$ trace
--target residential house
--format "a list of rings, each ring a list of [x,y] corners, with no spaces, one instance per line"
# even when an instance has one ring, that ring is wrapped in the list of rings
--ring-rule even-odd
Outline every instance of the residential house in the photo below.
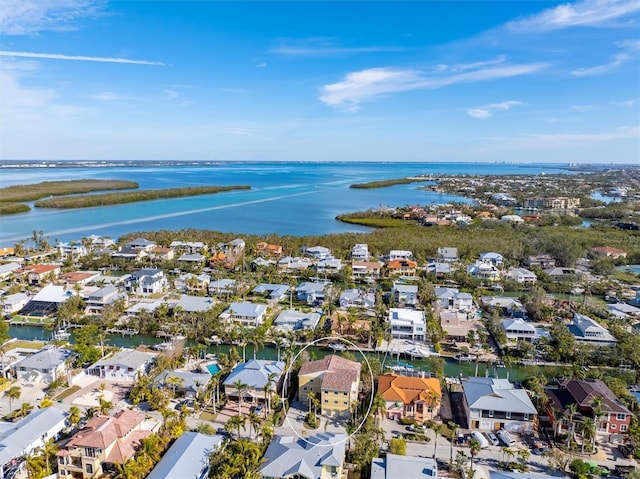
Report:
[[[85,314],[96,315],[100,315],[105,307],[113,304],[121,300],[126,308],[128,301],[128,296],[125,294],[120,292],[118,288],[110,285],[101,288],[90,293],[85,300],[86,305]]]
[[[74,292],[69,290],[65,290],[63,286],[48,284],[34,296],[31,296],[29,301],[21,310],[22,314],[28,314],[45,316],[57,312],[59,306],[73,296]]]
[[[569,330],[573,335],[577,342],[599,346],[615,346],[617,343],[617,339],[605,328],[592,319],[584,315],[578,313],[574,313],[573,321],[569,326]]]
[[[289,291],[289,286],[284,284],[275,284],[261,283],[250,292],[254,295],[263,297],[270,300],[274,300],[278,301],[286,298]]]
[[[403,250],[391,250],[388,257],[389,261],[402,260],[409,260],[413,259],[413,254],[411,251]]]
[[[442,393],[439,380],[435,378],[431,378],[400,376],[393,374],[382,374],[378,380],[378,392],[385,401],[387,418],[394,420],[405,418],[410,418],[421,424],[438,416],[442,397]]]
[[[296,331],[305,329],[314,330],[320,322],[321,314],[314,312],[299,312],[292,309],[287,310],[283,310],[273,322],[273,327],[278,330],[283,331]]]
[[[188,431],[178,437],[145,479],[202,479],[208,477],[209,467],[209,458],[212,453],[220,449],[225,439],[222,435],[211,435]]]
[[[283,253],[283,249],[281,245],[271,244],[264,242],[258,242],[256,246],[256,255],[260,256],[275,257],[280,257]]]
[[[555,282],[559,282],[572,281],[578,279],[581,274],[579,270],[573,268],[563,267],[557,267],[553,268],[545,269],[544,273],[548,276]]]
[[[352,247],[351,252],[351,259],[355,261],[362,261],[367,262],[371,257],[367,244],[357,244]]]
[[[63,445],[57,454],[58,466],[58,479],[65,479],[69,477],[87,479],[98,478],[116,471],[116,464],[122,465],[134,456],[136,450],[140,447],[141,441],[159,429],[159,422],[152,419],[146,419],[145,414],[134,410],[123,410],[112,416],[97,416],[88,420],[84,427]]]
[[[124,287],[126,291],[138,294],[150,294],[163,292],[168,285],[168,281],[162,269],[156,269],[147,268],[136,271],[134,271],[125,281]]]
[[[191,253],[203,253],[207,252],[207,245],[203,242],[199,241],[195,242],[175,241],[172,241],[169,246],[173,249],[180,252]]]
[[[233,302],[226,311],[220,315],[221,318],[249,327],[258,327],[263,323],[267,312],[267,305],[249,302]]]
[[[516,282],[525,285],[531,285],[537,283],[537,275],[531,271],[527,269],[523,268],[512,268],[508,270],[506,276],[506,280]]]
[[[159,300],[154,301],[141,301],[130,306],[125,310],[125,313],[129,318],[136,317],[144,312],[153,313],[164,303]]]
[[[145,257],[149,256],[151,252],[148,252],[145,250],[130,248],[123,246],[117,248],[117,250],[110,253],[112,258],[120,258],[125,260],[136,261],[140,260]]]
[[[392,294],[395,300],[399,305],[415,307],[418,302],[418,285],[407,284],[397,281],[393,283]]]
[[[513,214],[511,215],[505,215],[501,216],[500,221],[503,223],[509,223],[520,224],[524,223],[524,221],[522,217],[518,215]]]
[[[0,264],[0,281],[6,280],[14,276],[16,271],[20,270],[20,264],[16,262],[8,262],[10,263]]]
[[[204,263],[206,259],[205,256],[199,253],[186,253],[181,255],[178,259],[179,262],[187,263],[198,264]]]
[[[321,414],[330,417],[350,417],[352,404],[357,400],[360,387],[360,380],[361,364],[332,354],[320,360],[303,363],[298,373],[298,398],[302,403],[307,404],[309,400],[308,394],[312,392],[320,402]]]
[[[209,287],[209,294],[216,296],[217,295],[229,295],[234,294],[235,290],[236,282],[234,279],[220,279],[215,281],[210,282]]]
[[[60,275],[60,281],[63,282],[66,286],[85,285],[92,282],[95,282],[100,275],[100,273],[95,271],[71,271]]]
[[[468,293],[461,293],[457,288],[435,287],[434,292],[436,297],[435,306],[441,309],[447,309],[459,311],[470,311],[474,309],[473,296]]]
[[[377,261],[358,261],[354,260],[351,265],[352,269],[352,273],[354,280],[362,279],[363,280],[375,280],[379,278],[384,263]]]
[[[512,196],[511,194],[498,192],[499,193],[493,193],[491,197],[493,203],[497,205],[506,206],[514,206],[518,203],[517,199]]]
[[[573,422],[573,427],[582,422],[584,418],[591,418],[596,424],[596,432],[601,435],[612,434],[612,435],[627,434],[630,426],[633,414],[610,389],[605,383],[598,379],[569,379],[560,381],[556,387],[546,388],[545,392],[549,400],[547,407],[547,412],[554,429],[558,433],[567,432]],[[570,404],[577,404],[577,409],[573,418],[568,417],[569,408]]]
[[[472,264],[467,267],[467,272],[470,276],[481,280],[494,281],[498,281],[501,276],[501,271],[492,263],[479,260]]]
[[[67,371],[66,361],[73,355],[71,351],[65,349],[47,346],[39,351],[26,357],[13,365],[13,367],[16,377],[32,385],[40,383],[50,383],[61,377],[64,377]]]
[[[241,394],[243,403],[249,403],[254,404],[258,402],[266,402],[268,393],[280,391],[284,379],[285,363],[281,361],[263,360],[258,360],[254,359],[246,362],[237,364],[223,383],[224,390],[227,397],[232,398],[237,401]],[[237,384],[243,384],[245,387],[238,391]],[[269,391],[266,390],[269,385]]]
[[[537,412],[526,390],[521,388],[517,388],[506,379],[483,377],[471,377],[462,379],[463,397],[463,407],[466,415],[468,427],[472,429],[493,431],[503,429],[514,432],[522,433],[534,430],[537,419]]]
[[[75,260],[88,254],[87,248],[81,243],[73,242],[69,243],[60,243],[56,246],[60,255],[60,258],[64,260],[67,259]]]
[[[298,300],[311,304],[318,302],[323,301],[325,297],[325,290],[326,286],[330,284],[329,282],[303,282],[296,287],[296,295]]]
[[[164,371],[156,377],[155,382],[165,388],[171,389],[175,392],[188,398],[194,398],[199,394],[205,391],[208,383],[213,375],[206,373],[196,373],[185,371],[171,370],[173,371]]]
[[[174,307],[174,312],[192,313],[203,312],[210,310],[214,303],[213,299],[209,297],[197,296],[191,296],[182,294]]]
[[[427,264],[425,268],[427,273],[431,273],[435,274],[436,278],[442,279],[443,278],[451,273],[451,263],[432,261]]]
[[[341,292],[339,300],[340,307],[345,308],[372,308],[375,306],[376,296],[374,292],[361,290],[357,288],[353,288]]]
[[[556,264],[555,259],[551,256],[547,254],[542,254],[538,255],[532,255],[528,257],[526,261],[526,265],[530,267],[539,267],[542,269],[546,269],[555,268]]]
[[[347,440],[347,434],[327,433],[319,433],[304,438],[291,436],[276,436],[269,445],[264,456],[264,463],[259,470],[260,478],[265,479],[321,479],[342,478],[345,473],[345,452]]]
[[[426,323],[424,311],[420,311],[403,308],[390,308],[389,313],[389,321],[391,333],[393,338],[402,339],[408,339],[421,341],[425,341]]]
[[[293,257],[288,256],[278,260],[277,265],[278,270],[285,272],[289,272],[293,273],[297,272],[301,272],[312,266],[311,260],[307,258]]]
[[[416,275],[417,263],[414,261],[406,259],[397,259],[388,262],[386,266],[388,271],[390,275],[394,275],[406,277],[413,277]]]
[[[2,310],[4,314],[11,314],[16,313],[22,310],[27,304],[30,301],[31,297],[28,293],[16,293],[9,295],[0,297],[0,303],[2,306]]]
[[[388,453],[384,457],[380,457],[372,459],[370,479],[433,479],[438,477],[437,463],[435,459],[431,458],[400,455]]]
[[[490,263],[498,267],[502,266],[504,262],[504,258],[501,254],[493,252],[489,252],[480,254],[480,261],[486,263]]]
[[[449,247],[437,248],[437,258],[442,261],[450,263],[458,261],[458,252],[457,248]]]
[[[506,335],[507,340],[511,342],[525,341],[532,342],[539,337],[535,326],[529,322],[524,321],[522,318],[512,318],[503,320],[501,325]]]
[[[115,245],[115,241],[112,239],[107,237],[103,237],[96,235],[91,235],[82,239],[87,239],[92,251],[109,248]]]
[[[24,267],[22,271],[27,274],[28,283],[32,285],[37,285],[50,278],[55,279],[61,274],[61,265],[57,264],[38,264]]]
[[[152,362],[156,355],[131,349],[122,349],[114,354],[101,359],[84,370],[87,375],[97,376],[103,379],[133,382],[137,379],[138,374],[146,374],[150,368]]]
[[[175,252],[173,248],[169,247],[165,247],[155,246],[149,253],[149,257],[151,257],[154,261],[158,262],[165,261],[172,261],[175,257]]]
[[[498,296],[480,296],[480,302],[482,303],[483,307],[490,311],[497,311],[499,316],[515,317],[519,317],[524,319],[527,315],[526,310],[521,302],[517,298]]]
[[[603,257],[613,259],[626,258],[627,254],[625,251],[615,248],[607,246],[600,247],[595,247],[590,250],[591,254],[595,256]]]
[[[250,266],[252,271],[256,271],[261,268],[264,268],[277,267],[277,261],[270,259],[265,259],[261,257],[257,258],[251,262]]]
[[[339,272],[343,267],[342,260],[335,258],[326,258],[318,261],[316,265],[316,269],[318,273],[335,274]]]
[[[474,330],[474,336],[477,336],[477,332],[484,329],[482,322],[463,312],[450,310],[443,310],[439,312],[440,323],[444,333],[446,340],[454,343],[461,342],[463,343],[467,341],[469,332]]]
[[[184,273],[174,280],[174,285],[175,289],[185,292],[192,291],[205,291],[210,288],[211,280],[210,276],[208,274],[204,273],[197,275],[190,273]]]
[[[157,245],[151,241],[139,237],[131,241],[124,244],[124,247],[127,248],[149,252]]]
[[[316,260],[321,260],[329,258],[332,258],[331,249],[321,246],[314,246],[312,247],[308,247],[304,248],[304,254]]]
[[[10,468],[42,447],[50,438],[56,440],[66,426],[67,413],[53,407],[37,409],[15,423],[5,423],[0,433],[0,478],[4,478]]]

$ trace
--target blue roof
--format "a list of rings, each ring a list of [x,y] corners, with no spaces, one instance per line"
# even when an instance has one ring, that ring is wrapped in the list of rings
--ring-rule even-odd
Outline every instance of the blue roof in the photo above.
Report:
[[[212,436],[194,432],[185,432],[178,438],[147,477],[147,479],[198,479],[209,466],[209,454],[221,446],[224,440],[224,436],[218,435]]]
[[[223,384],[231,386],[239,380],[251,388],[256,389],[262,389],[266,386],[269,374],[276,373],[278,377],[273,381],[277,383],[285,368],[285,363],[281,361],[259,360],[251,360],[247,362],[238,364],[224,382]]]

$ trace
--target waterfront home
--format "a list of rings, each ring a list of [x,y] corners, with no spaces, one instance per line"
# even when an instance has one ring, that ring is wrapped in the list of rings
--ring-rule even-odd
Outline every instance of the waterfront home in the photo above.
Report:
[[[370,479],[433,479],[438,477],[437,463],[435,459],[431,458],[400,455],[388,453],[384,457],[380,457],[372,459]]]
[[[512,194],[499,192],[492,194],[491,199],[494,204],[502,206],[515,206],[518,200],[511,195]]]
[[[504,429],[508,431],[523,433],[533,430],[537,421],[537,412],[526,390],[517,388],[506,379],[483,377],[471,377],[462,379],[463,397],[463,408],[466,415],[468,428],[489,431]]]
[[[545,197],[537,196],[535,197],[528,197],[524,199],[524,208],[529,209],[562,210],[577,208],[580,204],[580,199],[571,197]]]
[[[258,256],[277,257],[281,257],[283,253],[283,249],[281,245],[271,244],[264,242],[257,242],[255,254]]]
[[[72,242],[70,243],[58,243],[56,246],[61,259],[69,259],[73,261],[88,254],[87,248],[81,243]]]
[[[627,319],[634,318],[640,318],[640,308],[626,303],[619,302],[612,304],[607,304],[606,307],[607,311],[614,316]]]
[[[135,271],[125,280],[124,287],[126,291],[138,294],[150,294],[163,292],[168,287],[168,282],[163,270],[159,269],[146,268]]]
[[[375,305],[376,297],[374,292],[361,290],[357,288],[353,288],[341,292],[339,302],[341,308],[373,308]]]
[[[562,282],[574,280],[579,278],[582,273],[578,270],[573,268],[563,267],[556,267],[554,268],[549,268],[544,270],[544,273],[548,276],[555,282]]]
[[[304,282],[299,284],[296,288],[296,295],[298,300],[311,304],[318,302],[323,301],[325,297],[325,289],[331,282]]]
[[[294,273],[303,271],[312,266],[311,260],[307,258],[293,257],[288,256],[278,260],[277,265],[278,270],[285,272],[289,272]]]
[[[23,292],[0,297],[0,303],[2,306],[2,310],[4,314],[11,314],[16,313],[20,311],[27,305],[31,298],[29,294]]]
[[[355,261],[368,261],[371,257],[367,244],[357,244],[352,247],[351,252],[351,259]]]
[[[519,341],[525,341],[532,342],[538,338],[537,331],[534,325],[519,318],[511,318],[502,321],[501,326],[505,333],[507,340],[516,344]]]
[[[257,258],[251,262],[250,266],[252,271],[256,271],[261,268],[277,267],[277,261],[270,259],[265,259],[261,257]]]
[[[388,319],[392,337],[398,339],[408,339],[421,341],[425,341],[426,323],[424,311],[419,311],[411,309],[401,308],[390,308]]]
[[[160,386],[172,390],[172,391],[188,398],[194,398],[199,394],[205,391],[208,383],[212,376],[206,373],[196,373],[185,371],[179,371],[174,370],[170,371],[165,371],[161,373],[156,377],[155,382]]]
[[[205,312],[211,309],[214,304],[214,300],[210,297],[196,296],[191,296],[183,294],[174,306],[174,313],[180,314],[180,312],[189,313]]]
[[[132,305],[128,307],[125,311],[126,316],[131,318],[136,317],[144,312],[153,313],[164,303],[159,300],[155,301],[141,301]]]
[[[187,253],[191,254],[196,253],[203,253],[207,252],[207,245],[200,241],[194,242],[176,241],[172,241],[169,246],[172,249],[181,253]]]
[[[90,248],[92,251],[109,248],[115,245],[115,241],[108,237],[103,237],[96,235],[89,235],[91,236],[84,237],[82,242],[86,242],[83,240],[87,240],[86,243],[88,243]]]
[[[91,479],[104,476],[116,471],[116,464],[122,465],[134,456],[135,452],[140,448],[141,441],[159,429],[160,423],[156,420],[146,418],[145,414],[132,410],[123,410],[112,416],[106,416],[100,415],[88,420],[83,428],[66,442],[57,453],[58,473],[58,479],[65,479],[69,477],[81,477],[85,479]]]
[[[521,302],[517,298],[498,296],[481,296],[480,301],[484,308],[491,312],[496,311],[499,316],[515,317],[526,318],[526,310]]]
[[[456,288],[436,287],[434,290],[434,294],[436,298],[435,303],[436,308],[447,309],[458,311],[470,311],[474,309],[473,296],[468,293],[462,293]]]
[[[408,306],[415,307],[418,301],[418,286],[411,284],[407,284],[397,281],[393,283],[392,294],[394,299],[399,305],[404,306]]]
[[[67,287],[71,286],[80,285],[80,286],[85,285],[89,283],[95,282],[100,275],[99,272],[91,271],[70,271],[72,272],[62,273],[59,278]]]
[[[34,453],[38,448],[42,448],[49,439],[56,440],[66,426],[67,413],[53,407],[36,409],[16,423],[3,423],[0,432],[0,478],[4,478],[8,468],[24,458]]]
[[[469,315],[463,312],[450,310],[441,310],[439,314],[440,323],[443,331],[445,340],[455,343],[466,343],[470,331],[474,331],[474,336],[476,336],[477,331],[484,329],[482,322],[476,319],[470,319]]]
[[[451,272],[451,264],[446,262],[431,261],[426,265],[425,269],[427,273],[431,273],[435,274],[436,278],[441,279],[450,274]]]
[[[559,381],[557,387],[546,388],[545,392],[548,398],[547,413],[555,431],[559,433],[567,432],[571,426],[577,430],[576,423],[581,423],[584,418],[591,418],[596,424],[596,433],[602,435],[614,434],[612,435],[627,434],[631,423],[632,413],[609,388],[605,383],[598,379],[568,379]],[[570,404],[577,404],[577,409],[572,418],[568,418]],[[598,402],[602,403],[599,407]]]
[[[118,288],[108,285],[92,292],[86,297],[85,302],[86,303],[85,314],[96,315],[102,314],[104,308],[121,300],[126,308],[128,301],[128,296],[125,294],[120,292]]]
[[[3,281],[13,277],[16,271],[20,270],[20,264],[17,262],[8,262],[10,263],[0,264],[0,281]]]
[[[569,330],[575,338],[577,342],[587,344],[598,346],[615,346],[617,343],[617,339],[605,328],[592,319],[584,315],[575,312],[572,322],[569,326]]]
[[[15,248],[13,247],[0,247],[0,258],[4,259],[5,258],[13,256],[15,253]]]
[[[223,383],[225,395],[229,398],[233,398],[236,402],[241,395],[243,403],[255,404],[259,402],[266,402],[268,394],[277,393],[280,391],[284,377],[285,363],[281,361],[267,360],[258,360],[254,359],[246,362],[237,364]],[[238,384],[244,385],[242,389],[238,390]]]
[[[314,330],[318,325],[322,314],[315,312],[299,312],[292,309],[288,310],[283,310],[273,322],[273,327],[278,330],[286,332],[289,331],[295,331],[307,329],[308,330]]]
[[[485,262],[478,259],[474,264],[467,266],[467,272],[471,277],[476,278],[482,280],[492,281],[496,281],[500,279],[501,275],[501,271],[493,264],[489,262]]]
[[[267,312],[267,305],[249,302],[233,302],[219,317],[228,321],[241,324],[242,326],[257,327],[263,323]]]
[[[350,417],[352,403],[357,402],[360,385],[361,364],[332,354],[320,360],[303,363],[298,373],[298,397],[300,402],[308,405],[309,399],[308,394],[312,392],[320,402],[321,414],[331,417]]]
[[[500,221],[503,223],[513,223],[520,224],[524,223],[524,221],[521,216],[513,214],[514,215],[505,215],[501,216]]]
[[[26,275],[27,277],[28,284],[33,285],[37,285],[44,281],[51,281],[58,277],[61,273],[61,265],[57,264],[34,264],[36,265],[26,266],[22,268],[21,273]]]
[[[199,253],[185,253],[180,256],[177,260],[177,261],[185,263],[198,264],[204,264],[205,260],[206,260],[205,256]]]
[[[42,383],[50,383],[61,377],[64,377],[67,371],[67,360],[72,356],[72,352],[66,349],[49,346],[47,346],[39,351],[24,358],[12,366],[16,377],[31,385]]]
[[[321,246],[315,246],[303,248],[304,254],[310,257],[315,260],[324,260],[322,259],[332,258],[331,249]]]
[[[397,259],[388,262],[386,266],[388,273],[392,275],[407,277],[413,277],[416,275],[417,263],[414,261],[406,259]]]
[[[343,267],[342,260],[334,258],[324,258],[326,259],[319,260],[316,265],[316,270],[320,275],[320,273],[329,274],[335,274],[339,272]]]
[[[391,250],[388,256],[388,260],[390,261],[401,260],[409,260],[413,259],[413,254],[411,251],[403,250]]]
[[[347,434],[328,433],[325,432],[306,437],[278,436],[272,439],[264,455],[264,464],[259,468],[260,479],[283,479],[292,478],[319,479],[342,478],[345,472],[345,454],[347,439]]]
[[[236,279],[224,279],[220,279],[215,281],[210,281],[208,289],[210,294],[214,296],[219,295],[230,295],[235,293]]]
[[[530,255],[525,262],[525,265],[532,267],[539,267],[543,269],[555,268],[556,264],[555,259],[551,256],[547,254],[542,254],[538,255]]]
[[[152,249],[156,247],[155,243],[144,238],[139,237],[131,241],[124,244],[124,248],[129,248],[135,250],[150,252]]]
[[[502,266],[504,262],[504,258],[501,254],[493,252],[489,252],[480,254],[480,261],[486,263],[490,263],[498,267]]]
[[[353,260],[351,265],[353,278],[355,280],[377,280],[380,276],[383,265],[383,263],[378,261],[357,261]]]
[[[29,302],[22,308],[21,313],[26,314],[45,316],[57,312],[59,306],[68,300],[74,293],[73,291],[65,290],[63,286],[48,284],[34,296],[31,296]]]
[[[601,247],[595,247],[590,250],[590,253],[595,257],[601,257],[613,259],[626,258],[628,254],[623,250],[607,246],[603,246]]]
[[[115,251],[111,252],[110,254],[112,258],[118,258],[126,260],[135,261],[141,260],[145,257],[149,256],[150,253],[143,249],[136,249],[122,246]]]
[[[397,420],[403,418],[410,418],[421,424],[438,416],[442,397],[442,393],[439,380],[435,378],[414,377],[400,376],[393,374],[383,374],[378,379],[378,392],[386,403],[386,414],[388,419]]]
[[[185,292],[190,291],[201,291],[206,290],[210,287],[211,279],[208,274],[204,273],[197,275],[190,273],[186,273],[181,275],[174,280],[174,289]]]
[[[251,294],[256,296],[260,296],[270,300],[274,300],[278,301],[286,298],[289,290],[289,286],[284,284],[277,284],[261,283],[252,290]]]
[[[122,349],[114,354],[101,359],[92,365],[89,366],[84,370],[87,375],[97,376],[103,379],[133,382],[137,379],[138,374],[146,374],[149,370],[152,362],[156,355],[131,349]]]
[[[516,282],[525,285],[531,285],[536,283],[538,278],[536,274],[531,271],[524,268],[512,268],[508,270],[506,276],[506,280]]]
[[[221,448],[225,439],[222,435],[211,435],[188,431],[177,438],[158,463],[145,479],[199,479],[208,477],[210,455]]]
[[[458,252],[457,248],[451,247],[443,247],[437,249],[437,258],[442,261],[450,263],[453,262],[458,261]]]

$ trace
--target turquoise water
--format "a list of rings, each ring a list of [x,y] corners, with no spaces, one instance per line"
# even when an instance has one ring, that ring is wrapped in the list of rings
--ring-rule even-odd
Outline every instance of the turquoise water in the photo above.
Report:
[[[37,168],[3,169],[0,178],[0,187],[45,181],[79,179],[124,179],[138,181],[141,189],[149,189],[209,185],[251,185],[250,191],[235,191],[218,194],[74,210],[34,209],[29,213],[0,217],[0,246],[10,246],[32,235],[32,231],[42,231],[51,242],[76,240],[90,234],[116,237],[134,231],[195,228],[247,234],[320,235],[333,233],[367,231],[367,228],[341,223],[334,218],[341,213],[391,206],[420,205],[454,202],[471,202],[466,198],[417,189],[425,184],[408,184],[376,189],[351,189],[350,184],[425,174],[537,174],[543,172],[566,172],[560,166],[465,163],[232,163],[216,166],[186,166],[71,168]]]
[[[634,274],[640,275],[640,265],[626,265],[624,266],[620,266],[616,268],[617,270],[625,272],[630,272]]]
[[[208,364],[206,367],[209,372],[213,375],[217,374],[221,369],[218,365],[219,364]]]

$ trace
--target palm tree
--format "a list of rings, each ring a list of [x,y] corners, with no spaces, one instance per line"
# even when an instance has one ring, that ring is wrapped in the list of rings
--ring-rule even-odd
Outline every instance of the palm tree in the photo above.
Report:
[[[196,432],[207,435],[214,435],[216,434],[216,430],[214,428],[210,423],[206,422],[200,422],[193,430]]]
[[[450,467],[452,467],[453,463],[453,449],[454,443],[457,437],[457,432],[459,428],[459,425],[453,422],[448,422],[448,426],[451,432],[450,454]]]
[[[162,418],[162,427],[164,428],[166,425],[168,420],[176,416],[176,412],[170,409],[166,408],[161,408],[160,411]]]
[[[43,456],[39,454],[30,454],[26,459],[27,478],[32,479],[40,479],[46,476],[46,462]]]
[[[511,461],[511,457],[512,459],[515,455],[515,451],[507,446],[503,447],[502,446],[503,461],[504,459],[506,463],[506,467]]]
[[[34,406],[27,402],[23,402],[18,410],[18,413],[20,417],[24,417],[28,416],[30,412],[34,409]]]
[[[531,454],[529,450],[527,449],[518,449],[517,454],[521,460],[522,462],[522,469],[524,472],[527,468],[527,461]]]
[[[383,416],[386,411],[386,402],[384,398],[378,393],[376,393],[373,399],[371,410],[374,415],[375,421],[379,425],[378,418]]]
[[[596,429],[596,424],[591,418],[585,417],[580,425],[580,432],[582,437],[581,452],[584,453],[585,442],[590,442],[592,449],[595,445]]]
[[[89,407],[85,408],[85,419],[88,420],[94,418],[98,413],[98,408],[94,407]]]
[[[19,399],[21,395],[21,388],[18,386],[13,386],[9,388],[9,389],[5,391],[4,396],[8,398],[9,399],[10,411],[11,413],[13,411],[12,406],[12,401],[15,400]]]
[[[569,424],[568,431],[567,448],[571,449],[570,448],[574,433],[574,416],[576,413],[578,407],[577,403],[573,403],[569,405],[568,404],[565,414],[568,412],[568,420]]]
[[[272,428],[268,425],[263,425],[260,431],[260,436],[262,437],[263,443],[265,446],[269,444],[274,435],[274,432]]]
[[[238,439],[241,437],[240,428],[245,426],[247,420],[246,416],[240,415],[241,414],[230,417],[224,427],[227,432],[231,432],[235,429],[237,429]]]
[[[313,408],[314,415],[316,413],[315,406],[316,396],[315,392],[311,391],[307,393],[308,405],[308,411],[312,411]]]
[[[99,400],[99,405],[98,410],[101,415],[109,415],[110,408],[111,410],[113,406],[113,405],[111,401],[106,401],[102,395],[100,395]]]
[[[435,459],[437,456],[437,447],[438,435],[442,432],[444,425],[440,423],[434,423],[431,427],[431,428],[434,432],[434,449],[433,458]]]
[[[268,414],[271,410],[271,401],[272,393],[275,392],[274,388],[275,380],[278,376],[276,372],[268,374],[267,381],[265,385],[265,395],[267,406],[265,414]]]
[[[243,383],[241,379],[237,379],[233,384],[236,390],[236,392],[238,396],[238,415],[242,414],[241,406],[242,408],[242,402],[243,394],[247,391],[248,385],[244,383]]]
[[[472,470],[473,468],[474,458],[476,457],[479,452],[481,448],[480,444],[478,440],[474,438],[472,438],[469,443],[470,461],[470,466]]]
[[[68,414],[67,421],[69,425],[73,427],[79,423],[81,418],[79,406],[72,405],[69,409]]]
[[[38,449],[44,457],[46,465],[46,474],[51,474],[52,472],[51,465],[52,459],[55,463],[55,458],[57,453],[59,449],[58,445],[55,443],[53,438],[50,438],[46,441],[45,441],[42,447]]]
[[[253,412],[251,412],[248,417],[248,421],[250,428],[250,430],[251,428],[256,435],[258,431],[258,429],[262,423],[262,421],[258,415]]]
[[[41,401],[39,407],[39,408],[43,409],[49,407],[50,407],[53,405],[53,401],[48,397],[44,397]]]
[[[158,435],[152,434],[147,437],[142,439],[138,451],[141,461],[151,467],[160,460],[161,454],[163,450],[163,446]]]
[[[255,473],[262,453],[258,445],[247,440],[243,439],[244,440],[233,441],[228,447],[231,467],[234,473],[231,477],[241,477],[245,479],[252,479],[256,477]]]

